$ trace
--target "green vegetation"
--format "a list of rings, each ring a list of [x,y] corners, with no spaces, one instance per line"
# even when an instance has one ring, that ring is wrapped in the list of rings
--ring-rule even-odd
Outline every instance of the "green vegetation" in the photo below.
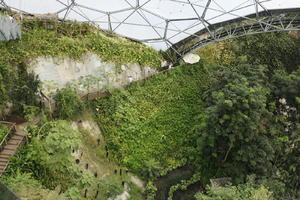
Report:
[[[146,198],[144,198],[143,189],[140,188],[133,183],[131,183],[129,184],[130,190],[130,195],[131,195],[129,199],[130,200],[142,200]]]
[[[50,56],[60,57],[67,56],[73,59],[80,59],[85,53],[94,53],[100,56],[104,61],[111,62],[118,64],[129,63],[138,63],[144,66],[159,67],[162,59],[159,53],[153,49],[142,44],[129,41],[123,38],[113,37],[106,36],[94,27],[86,23],[81,23],[71,22],[63,24],[56,21],[27,19],[22,20],[22,39],[14,41],[0,42],[0,106],[7,102],[13,102],[16,112],[22,112],[23,104],[36,106],[36,95],[38,87],[38,81],[33,75],[26,72],[28,63],[39,57],[52,57]]]
[[[6,183],[9,184],[10,188],[14,190],[13,191],[17,193],[20,198],[28,199],[33,200],[67,200],[67,199],[64,194],[59,194],[59,191],[55,190],[51,190],[45,189],[39,181],[33,178],[31,174],[27,173],[21,173],[17,170],[13,176],[8,176],[5,180]]]
[[[299,155],[299,70],[299,60],[293,58],[299,56],[299,38],[283,33],[278,33],[242,38],[214,45],[198,51],[204,55],[201,63],[193,65],[182,65],[172,70],[154,77],[142,83],[133,84],[125,90],[114,91],[110,97],[94,100],[94,108],[98,111],[96,115],[99,125],[103,130],[110,150],[114,152],[116,160],[134,172],[151,180],[155,179],[158,170],[161,175],[175,168],[187,164],[193,165],[199,172],[203,183],[208,184],[210,178],[219,177],[233,177],[233,184],[243,184],[249,174],[256,174],[258,185],[249,187],[252,191],[250,196],[240,197],[246,199],[258,199],[262,198],[291,199],[299,197],[299,158],[295,155]],[[154,189],[148,189],[149,199],[161,197],[152,197]],[[233,195],[244,196],[235,192],[237,186],[232,187]],[[204,198],[218,199],[218,197],[211,195]],[[277,40],[286,42],[282,45],[278,44]],[[256,44],[261,48],[257,53]],[[278,55],[275,59],[272,55]]]
[[[8,133],[9,129],[5,126],[0,124],[0,143],[4,138],[7,133]]]
[[[105,179],[98,185],[100,185],[99,189],[104,192],[104,197],[107,198],[111,197],[113,198],[115,197],[123,191],[123,189],[121,185],[117,180],[110,178],[106,179]]]
[[[243,55],[247,58],[247,62],[253,64],[263,64],[268,66],[271,70],[278,69],[284,69],[290,72],[296,69],[300,64],[300,56],[299,58],[300,50],[299,48],[300,42],[299,34],[295,33],[289,33],[291,34],[283,33],[278,33],[274,34],[261,34],[253,36],[241,38],[236,41],[238,43],[233,44],[235,49],[234,51],[237,56]]]
[[[3,57],[4,62],[16,64],[25,63],[31,59],[43,56],[57,56],[55,57],[67,56],[76,59],[80,59],[83,54],[90,52],[96,53],[98,55],[105,61],[117,63],[139,63],[142,65],[148,65],[154,67],[159,67],[161,59],[157,51],[145,45],[129,41],[123,38],[113,37],[106,36],[94,27],[86,23],[81,23],[71,22],[63,24],[56,21],[25,19],[22,23],[22,39],[17,41],[1,42],[1,54]]]
[[[31,139],[28,145],[24,146],[20,151],[19,154],[22,158],[15,157],[10,166],[12,170],[10,172],[13,174],[18,168],[22,172],[30,173],[36,176],[38,180],[41,180],[44,185],[49,188],[54,189],[57,185],[61,185],[63,189],[68,188],[76,176],[79,177],[79,170],[73,162],[71,154],[72,150],[78,148],[80,141],[80,136],[79,132],[74,131],[69,127],[67,122],[63,121],[55,121],[53,122],[46,122],[41,127],[33,126],[28,129]]]
[[[155,185],[154,185],[152,181],[149,181],[146,186],[145,189],[146,200],[155,200],[157,189]]]
[[[217,168],[227,161],[230,160],[226,166],[228,170],[234,171],[234,166],[239,165],[237,169],[239,174],[244,171],[246,172],[254,168],[262,173],[271,168],[270,162],[274,157],[275,150],[269,142],[272,142],[271,137],[279,135],[282,129],[275,127],[268,127],[272,122],[273,115],[267,109],[268,106],[267,97],[271,91],[265,85],[265,78],[264,67],[260,66],[241,65],[229,70],[225,68],[224,70],[220,69],[216,73],[210,90],[205,93],[205,110],[202,114],[201,123],[196,131],[199,133],[198,144],[200,154],[199,158],[201,163],[209,163],[213,165],[213,168]],[[248,154],[249,152],[260,155],[258,158]],[[240,163],[245,163],[244,168]],[[228,166],[229,162],[233,166]],[[204,161],[210,159],[212,161]]]
[[[57,110],[57,114],[59,118],[65,119],[69,119],[75,115],[76,114],[81,114],[84,110],[84,105],[80,98],[76,93],[75,91],[69,88],[64,88],[56,93],[54,97],[56,110]]]
[[[187,180],[192,178],[194,171],[189,167],[184,166],[171,171],[167,174],[166,175],[161,177],[155,181],[155,185],[157,188],[155,199],[168,199],[168,195],[170,194],[172,195],[173,193],[169,191],[172,190],[173,190],[172,187],[183,180]]]
[[[49,120],[41,111],[41,123],[26,128],[29,134],[26,143],[11,160],[3,181],[24,198],[37,199],[66,199],[79,200],[83,198],[104,200],[122,193],[124,189],[121,184],[129,181],[129,175],[123,173],[125,168],[131,172],[144,178],[148,183],[144,191],[145,198],[149,200],[173,199],[175,190],[183,190],[193,183],[200,181],[206,186],[211,178],[232,177],[232,184],[224,187],[208,187],[194,198],[198,200],[225,200],[230,199],[251,200],[296,199],[300,197],[300,135],[299,111],[300,107],[300,38],[286,33],[246,37],[220,43],[198,50],[202,58],[200,63],[192,65],[183,64],[174,69],[159,74],[142,82],[132,84],[125,89],[110,91],[110,96],[89,102],[85,105],[73,90],[68,88],[57,92],[55,96],[57,113],[57,118]],[[76,23],[62,24],[51,21],[39,21],[25,20],[23,27],[23,40],[0,43],[0,106],[11,101],[14,105],[14,111],[25,116],[27,120],[32,120],[39,111],[36,95],[40,83],[35,76],[26,71],[27,64],[35,58],[42,56],[68,56],[74,59],[80,59],[85,53],[92,52],[98,54],[106,61],[118,64],[132,62],[155,67],[160,65],[161,56],[151,48],[119,38],[105,36],[89,25]],[[96,128],[84,122],[84,107],[93,114],[104,136],[96,133]],[[141,190],[129,183],[132,200],[142,199]],[[0,140],[6,128],[0,127]],[[87,167],[92,165],[96,170],[92,172]],[[88,87],[91,80],[83,80]],[[115,160],[121,167],[116,165]]]
[[[168,200],[172,200],[173,198],[174,192],[178,190],[187,190],[187,187],[199,181],[200,181],[201,177],[200,174],[196,173],[197,174],[194,174],[191,178],[186,180],[182,179],[179,184],[173,185],[171,186],[169,191],[168,194]]]
[[[149,168],[171,169],[185,163],[187,157],[196,154],[190,152],[194,150],[195,141],[193,139],[194,135],[190,129],[198,123],[196,116],[201,113],[201,107],[202,103],[200,99],[201,94],[207,87],[209,83],[209,70],[203,64],[199,65],[178,67],[171,71],[156,76],[148,80],[141,84],[137,83],[133,84],[126,90],[120,90],[113,93],[110,97],[102,99],[97,99],[94,103],[95,108],[99,110],[97,117],[104,132],[109,149],[114,152],[116,159],[125,166],[129,168],[134,172],[143,175],[147,178],[152,178],[155,173],[149,172]]]
[[[240,184],[236,186],[229,185],[224,187],[218,186],[212,187],[208,187],[207,189],[207,193],[206,195],[201,193],[196,194],[196,199],[199,200],[252,200],[271,200],[272,198],[272,192],[268,191],[269,190],[262,185],[259,185],[255,184],[254,179],[250,179],[244,184]]]
[[[196,51],[199,54],[205,59],[207,63],[212,64],[223,66],[232,66],[243,63],[251,64],[256,65],[267,65],[270,70],[279,69],[284,69],[290,72],[298,68],[300,64],[300,60],[299,56],[300,52],[299,48],[300,42],[299,34],[297,32],[291,33],[279,33],[261,34],[234,39],[212,44]]]
[[[78,132],[71,128],[70,122],[63,120],[44,121],[45,117],[42,117],[42,122],[38,125],[26,127],[29,134],[27,143],[19,150],[16,156],[12,158],[3,180],[15,192],[22,198],[35,199],[52,200],[57,199],[61,200],[66,199],[78,200],[85,199],[95,199],[96,193],[98,200],[106,200],[110,197],[113,197],[123,192],[123,187],[121,183],[129,178],[125,175],[121,176],[117,175],[113,175],[113,170],[117,167],[112,163],[103,163],[103,159],[99,159],[100,153],[96,138],[92,135],[96,133],[90,133],[80,128]],[[90,163],[92,170],[98,171],[99,177],[95,177],[94,172],[86,169],[86,163]],[[80,155],[80,164],[75,162],[75,158],[79,151],[85,156]],[[136,189],[134,196],[139,196],[142,192]],[[108,165],[106,170],[103,165]]]

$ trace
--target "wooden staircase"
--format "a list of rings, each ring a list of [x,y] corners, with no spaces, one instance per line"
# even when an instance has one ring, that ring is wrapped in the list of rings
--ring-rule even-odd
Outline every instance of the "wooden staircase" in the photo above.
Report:
[[[26,124],[25,122],[24,124],[20,124],[15,126],[15,131],[10,138],[0,153],[0,176],[4,173],[9,163],[9,159],[16,154],[18,148],[21,144],[24,139],[27,135],[27,134],[23,129],[23,125]]]
[[[26,137],[27,136],[27,132],[24,129],[25,127],[30,125],[34,125],[38,123],[40,119],[40,116],[37,116],[33,121],[21,123],[22,124],[16,124],[18,125],[13,124],[14,131],[8,139],[5,144],[1,144],[4,146],[1,151],[0,154],[0,176],[4,173],[9,163],[9,159],[16,154],[17,151],[19,146],[20,146]]]

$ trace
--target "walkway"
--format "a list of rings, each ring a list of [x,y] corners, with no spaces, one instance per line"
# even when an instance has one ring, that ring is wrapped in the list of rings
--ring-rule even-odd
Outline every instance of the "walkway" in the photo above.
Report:
[[[7,143],[3,149],[0,153],[0,176],[4,173],[9,163],[9,159],[16,154],[17,150],[24,140],[27,135],[27,133],[24,129],[26,126],[33,125],[37,124],[39,121],[39,117],[37,117],[34,121],[21,123],[22,124],[17,124],[15,127],[15,133],[13,133],[12,137],[9,139]]]

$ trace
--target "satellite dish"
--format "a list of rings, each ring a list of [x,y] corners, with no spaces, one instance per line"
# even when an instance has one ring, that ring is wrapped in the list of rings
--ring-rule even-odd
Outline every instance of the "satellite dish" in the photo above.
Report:
[[[195,54],[190,53],[190,54],[185,55],[183,58],[184,62],[190,64],[194,64],[199,62],[200,60],[200,56]]]

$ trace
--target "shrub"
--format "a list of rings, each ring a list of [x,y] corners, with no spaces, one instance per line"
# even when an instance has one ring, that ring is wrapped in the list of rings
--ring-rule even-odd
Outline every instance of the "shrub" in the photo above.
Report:
[[[254,183],[253,175],[252,177],[247,177],[249,178],[247,182],[245,184],[241,184],[236,186],[228,185],[224,187],[219,186],[211,187],[208,186],[207,189],[206,194],[201,193],[197,193],[195,196],[197,200],[271,200],[272,198],[272,192],[270,192],[267,188],[262,185],[258,185]]]
[[[7,177],[4,178],[4,183],[8,185],[20,198],[24,199],[39,200],[43,199],[44,200],[54,200],[52,199],[61,200],[67,200],[67,199],[64,194],[60,194],[60,192],[55,190],[49,190],[44,188],[40,182],[32,177],[32,174],[26,173],[22,173],[18,170],[16,171],[15,171],[14,175]]]
[[[100,180],[99,187],[100,191],[103,191],[106,198],[113,198],[120,194],[123,190],[123,188],[119,181],[118,181],[114,178],[110,177],[105,179],[101,181]]]
[[[84,108],[84,105],[80,98],[76,93],[75,91],[69,88],[65,88],[57,92],[54,98],[55,100],[56,112],[59,118],[65,119],[69,119],[75,115],[75,114],[79,114],[83,112]]]
[[[39,107],[27,105],[23,104],[23,114],[26,120],[29,121],[35,120],[34,119],[35,117],[39,111],[40,110]]]
[[[146,200],[155,200],[157,189],[153,183],[152,181],[149,181],[146,186],[145,190]]]
[[[33,126],[27,129],[29,132],[29,136],[30,140],[28,145],[19,151],[18,155],[11,160],[8,171],[11,174],[17,167],[27,172],[32,172],[38,180],[40,180],[45,187],[53,189],[58,185],[61,185],[62,189],[64,190],[75,183],[77,179],[81,176],[77,166],[73,161],[73,158],[71,154],[72,150],[77,150],[80,143],[80,133],[71,129],[69,123],[61,120],[59,121],[54,121],[45,123],[41,127]]]
[[[0,143],[4,138],[5,136],[8,132],[9,131],[7,127],[0,124]]]

